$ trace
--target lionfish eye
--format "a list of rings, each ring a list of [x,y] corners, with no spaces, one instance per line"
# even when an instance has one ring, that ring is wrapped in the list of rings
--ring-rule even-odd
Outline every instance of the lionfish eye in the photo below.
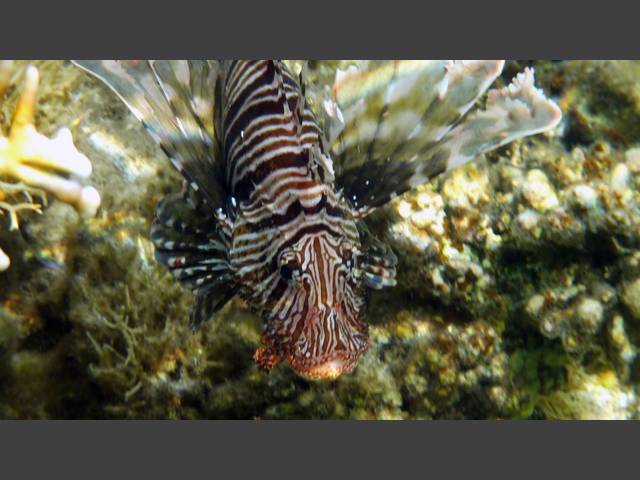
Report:
[[[282,265],[280,268],[280,274],[283,278],[290,281],[293,275],[293,269],[288,265]]]
[[[301,266],[294,260],[290,260],[289,262],[285,263],[280,266],[280,274],[284,279],[288,280],[292,280],[295,274],[299,272]]]

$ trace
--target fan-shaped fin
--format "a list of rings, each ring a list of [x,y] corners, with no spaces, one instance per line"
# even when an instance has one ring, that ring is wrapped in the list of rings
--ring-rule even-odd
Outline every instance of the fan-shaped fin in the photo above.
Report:
[[[191,313],[192,324],[196,327],[206,320],[236,294],[236,288],[228,259],[229,240],[217,223],[213,221],[207,209],[196,203],[194,199],[176,193],[165,197],[158,205],[151,231],[151,238],[156,248],[156,257],[158,261],[168,266],[175,278],[193,290],[197,298]]]
[[[394,61],[390,62],[372,62],[338,73],[333,91],[334,99],[324,103],[335,138],[332,144],[337,183],[360,217],[396,196],[451,168],[462,164],[490,150],[521,137],[544,131],[556,125],[561,115],[558,107],[533,86],[533,71],[528,70],[518,76],[508,88],[489,91],[486,110],[466,115],[501,72],[504,61]]]
[[[219,70],[217,62],[203,61],[134,60],[128,61],[75,61],[74,63],[101,80],[116,93],[143,124],[169,157],[174,165],[200,194],[212,209],[223,208],[226,191],[223,174],[224,168],[219,152],[218,132],[214,126],[214,111],[216,107],[216,84]]]

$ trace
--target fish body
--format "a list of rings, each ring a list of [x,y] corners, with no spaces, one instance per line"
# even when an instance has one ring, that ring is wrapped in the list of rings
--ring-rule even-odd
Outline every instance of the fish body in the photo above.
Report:
[[[303,96],[295,78],[281,63],[269,61],[233,62],[225,72],[223,104],[223,139],[227,170],[226,175],[232,200],[232,230],[229,260],[240,295],[261,312],[265,326],[264,345],[256,354],[257,361],[266,368],[285,358],[296,372],[308,378],[325,378],[352,370],[358,357],[367,348],[367,328],[361,318],[362,302],[361,286],[357,276],[353,250],[360,250],[359,234],[350,208],[328,180],[332,170],[332,160],[323,149],[320,129]]]
[[[503,69],[500,61],[447,62],[431,61],[369,62],[337,74],[332,96],[324,100],[323,122],[318,122],[307,100],[303,76],[296,77],[281,61],[262,60],[254,61],[220,61],[76,62],[108,84],[140,119],[186,180],[184,192],[167,196],[159,203],[151,232],[158,260],[168,266],[178,280],[195,291],[196,301],[190,317],[194,326],[202,324],[235,295],[241,296],[263,319],[264,337],[254,359],[266,370],[285,360],[297,374],[309,379],[332,379],[353,370],[369,343],[364,310],[368,290],[395,285],[396,255],[368,232],[362,218],[394,197],[439,174],[517,138],[549,129],[561,119],[558,108],[533,87],[533,72],[525,71],[507,88],[488,92],[486,110],[467,113]]]

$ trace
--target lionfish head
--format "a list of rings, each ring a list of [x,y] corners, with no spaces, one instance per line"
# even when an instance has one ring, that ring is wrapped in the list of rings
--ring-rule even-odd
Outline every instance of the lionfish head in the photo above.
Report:
[[[269,368],[284,359],[299,376],[312,380],[333,379],[354,369],[359,358],[368,348],[368,326],[360,319],[364,302],[363,289],[355,273],[355,254],[359,239],[344,235],[338,236],[328,231],[304,235],[298,242],[282,251],[277,260],[280,275],[279,296],[267,313],[263,347],[256,352],[256,359],[261,366]]]

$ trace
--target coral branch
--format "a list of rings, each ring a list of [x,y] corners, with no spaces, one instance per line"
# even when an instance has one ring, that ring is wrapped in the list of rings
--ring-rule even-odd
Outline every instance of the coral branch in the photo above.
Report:
[[[9,213],[11,230],[19,228],[17,212],[25,210],[31,210],[41,213],[41,206],[32,202],[31,193],[43,199],[46,191],[58,199],[73,206],[83,217],[94,216],[100,204],[100,196],[94,187],[81,184],[79,180],[88,178],[92,171],[92,166],[88,158],[75,148],[70,130],[62,128],[51,139],[38,132],[33,123],[39,79],[38,69],[30,65],[26,71],[23,93],[18,102],[11,125],[8,137],[0,137],[0,177],[16,180],[17,183],[0,182],[0,214],[3,210]],[[0,61],[0,97],[9,84],[12,65],[11,61]],[[20,193],[27,198],[27,203],[10,203],[3,201],[10,196],[16,197]],[[0,257],[0,271],[8,267],[8,261],[3,261]]]
[[[13,65],[13,61],[9,60],[0,60],[0,99],[3,95],[10,82]]]
[[[9,266],[10,264],[10,260],[8,256],[0,249],[0,271],[6,270]]]

